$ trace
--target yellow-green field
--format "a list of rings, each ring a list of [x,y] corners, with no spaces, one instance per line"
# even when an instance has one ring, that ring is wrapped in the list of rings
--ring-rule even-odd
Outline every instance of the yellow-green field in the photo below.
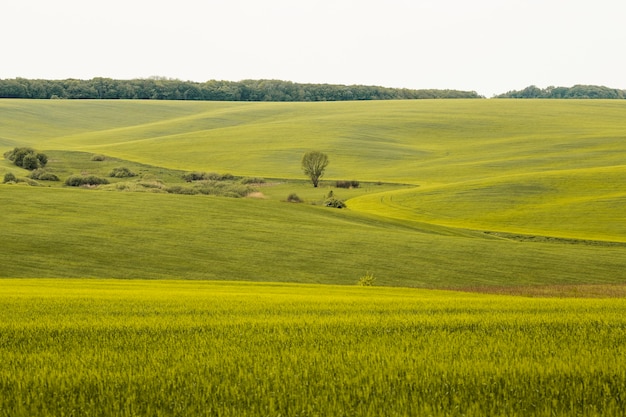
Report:
[[[0,416],[70,415],[81,416],[454,416],[619,416],[624,412],[626,389],[626,305],[622,299],[537,299],[414,289],[201,281],[31,280],[2,280],[0,300]]]
[[[79,416],[601,416],[622,415],[626,405],[626,302],[626,221],[623,208],[626,201],[626,103],[622,101],[459,100],[311,103],[236,103],[141,101],[0,100],[0,153],[28,145],[49,155],[48,168],[61,182],[26,179],[29,173],[0,158],[0,178],[11,171],[20,182],[0,185],[0,416],[66,415]],[[171,194],[168,187],[188,187],[181,175],[189,170],[265,178],[249,198]],[[331,162],[320,188],[313,188],[300,171],[302,153],[314,149],[327,153]],[[123,166],[139,175],[92,189],[65,187],[62,182],[71,175],[102,175]],[[344,211],[319,204],[331,190],[349,205]],[[360,188],[336,189],[334,180],[358,180]],[[374,274],[376,287],[354,285],[366,274]],[[300,204],[284,202],[294,192],[305,201]],[[104,161],[91,160],[95,154],[106,156]]]

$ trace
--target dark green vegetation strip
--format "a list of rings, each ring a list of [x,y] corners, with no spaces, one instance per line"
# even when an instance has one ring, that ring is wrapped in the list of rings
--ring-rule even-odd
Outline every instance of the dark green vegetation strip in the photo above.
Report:
[[[126,99],[236,101],[331,101],[364,100],[417,99],[455,98],[481,98],[475,91],[444,90],[438,89],[406,89],[359,85],[313,84],[296,83],[278,80],[262,80],[224,81],[211,80],[203,83],[159,78],[120,80],[99,77],[89,80],[68,79],[64,80],[32,80],[21,78],[0,80],[0,98],[55,99]]]

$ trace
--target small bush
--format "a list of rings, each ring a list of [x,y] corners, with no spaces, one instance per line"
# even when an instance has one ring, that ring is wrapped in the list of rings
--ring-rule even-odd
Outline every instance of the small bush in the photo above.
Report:
[[[3,183],[8,183],[12,182],[13,183],[17,182],[17,178],[16,177],[13,173],[9,172],[6,172],[4,176]]]
[[[30,176],[28,177],[35,180],[52,181],[59,181],[59,178],[55,174],[48,172],[44,169],[39,168],[31,172]]]
[[[119,168],[114,168],[109,174],[110,177],[118,178],[122,178],[133,177],[137,175],[134,173],[129,169],[125,167],[117,167]]]
[[[360,277],[357,283],[357,285],[362,286],[373,286],[375,285],[375,281],[376,279],[373,273],[367,272],[364,276]]]
[[[328,207],[339,208],[339,209],[347,207],[345,203],[343,201],[333,197],[329,198],[324,201],[324,206]]]
[[[291,193],[287,198],[287,202],[297,203],[301,203],[303,200],[295,193]]]
[[[107,179],[98,177],[94,175],[83,176],[79,175],[72,175],[65,180],[65,185],[70,186],[76,187],[85,186],[93,186],[97,185],[108,184],[109,182]]]
[[[106,156],[101,154],[95,154],[91,157],[91,161],[95,161],[99,162],[104,161],[106,160]]]
[[[354,188],[359,188],[360,184],[359,181],[353,180],[351,181],[336,181],[336,187],[339,188],[347,188],[345,189]]]
[[[347,207],[345,203],[341,200],[337,199],[334,195],[334,193],[331,189],[328,194],[327,199],[324,201],[323,205],[327,207],[339,208],[339,209]]]

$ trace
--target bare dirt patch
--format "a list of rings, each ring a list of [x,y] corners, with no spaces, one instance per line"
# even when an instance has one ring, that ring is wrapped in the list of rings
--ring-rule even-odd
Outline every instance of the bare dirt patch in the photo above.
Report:
[[[249,193],[246,197],[249,198],[263,199],[267,199],[267,196],[266,196],[261,192],[256,191],[256,192]]]

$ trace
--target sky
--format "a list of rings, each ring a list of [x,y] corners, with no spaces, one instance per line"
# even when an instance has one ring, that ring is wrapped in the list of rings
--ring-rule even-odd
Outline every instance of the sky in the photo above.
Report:
[[[0,79],[16,78],[55,79],[105,77],[119,79],[145,78],[155,76],[202,82],[210,80],[276,79],[304,83],[357,84],[416,89],[454,89],[477,92],[487,97],[533,85],[540,87],[591,84],[626,89],[626,1],[618,0],[257,0],[3,0],[0,9]]]

